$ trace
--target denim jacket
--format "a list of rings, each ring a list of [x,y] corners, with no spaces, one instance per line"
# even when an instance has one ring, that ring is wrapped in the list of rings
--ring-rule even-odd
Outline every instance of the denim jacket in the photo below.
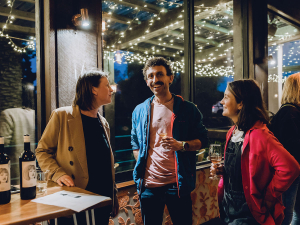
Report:
[[[173,114],[171,124],[173,138],[179,141],[188,141],[196,139],[200,140],[202,144],[202,148],[206,146],[208,140],[207,137],[207,130],[201,121],[203,117],[201,113],[193,103],[186,101],[180,96],[175,96],[173,93],[174,99]],[[137,106],[133,112],[132,117],[131,146],[133,150],[139,149],[139,155],[133,173],[133,179],[137,186],[137,190],[139,194],[143,183],[149,147],[149,140],[151,104],[155,96],[153,96]],[[196,174],[196,152],[194,151],[180,152],[182,151],[175,151],[175,167],[178,192],[179,196],[189,195],[195,188]]]

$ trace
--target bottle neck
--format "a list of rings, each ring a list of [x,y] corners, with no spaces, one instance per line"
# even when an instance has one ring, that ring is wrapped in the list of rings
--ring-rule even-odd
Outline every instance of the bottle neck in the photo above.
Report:
[[[30,142],[27,143],[26,141],[24,144],[24,151],[30,151]]]
[[[0,153],[4,153],[4,144],[0,144]]]

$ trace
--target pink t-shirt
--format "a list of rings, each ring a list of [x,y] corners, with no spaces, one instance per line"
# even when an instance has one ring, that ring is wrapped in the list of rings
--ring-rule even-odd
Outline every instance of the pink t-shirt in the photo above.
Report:
[[[173,110],[174,98],[172,100],[164,104],[160,104],[154,101],[151,104],[151,117],[150,134],[148,155],[146,167],[144,185],[149,188],[164,186],[164,185],[172,183],[176,183],[175,160],[175,156],[174,151],[165,150],[161,144],[162,137],[159,136],[159,133],[167,133],[167,137],[172,137],[171,121]]]

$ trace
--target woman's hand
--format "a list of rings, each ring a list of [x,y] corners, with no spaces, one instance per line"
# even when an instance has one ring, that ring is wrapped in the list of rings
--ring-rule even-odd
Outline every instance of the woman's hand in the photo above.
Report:
[[[71,187],[75,186],[73,179],[69,176],[68,175],[64,175],[60,177],[57,181],[57,182],[60,186],[64,186],[65,185],[69,187]]]
[[[224,165],[222,164],[213,164],[212,162],[210,169],[210,177],[214,177],[216,175],[223,175],[224,173]]]

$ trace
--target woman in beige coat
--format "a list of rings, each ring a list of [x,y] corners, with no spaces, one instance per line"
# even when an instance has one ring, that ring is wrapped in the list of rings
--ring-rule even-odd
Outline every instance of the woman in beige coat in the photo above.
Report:
[[[110,143],[110,132],[108,122],[97,112],[100,106],[111,103],[111,97],[113,91],[108,82],[107,75],[99,71],[89,71],[81,76],[77,81],[76,90],[76,95],[72,106],[64,107],[54,110],[51,115],[48,123],[36,150],[36,156],[40,166],[43,171],[50,170],[50,179],[62,186],[76,186],[98,194],[111,197],[113,200],[113,208],[110,207],[102,208],[96,211],[96,224],[108,224],[109,216],[111,212],[114,217],[118,212],[118,202],[116,196],[116,192],[113,154]],[[85,223],[85,217],[80,215],[76,217],[80,225]],[[73,224],[72,220],[70,221],[66,218],[61,218],[60,224]],[[82,216],[84,221],[80,222]]]

